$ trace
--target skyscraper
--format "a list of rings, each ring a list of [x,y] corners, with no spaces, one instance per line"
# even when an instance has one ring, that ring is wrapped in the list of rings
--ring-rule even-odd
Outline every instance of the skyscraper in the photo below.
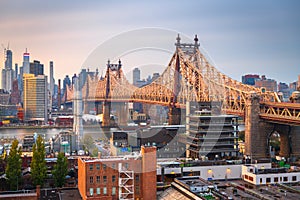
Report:
[[[52,103],[53,105],[52,101],[54,94],[54,77],[53,73],[54,71],[53,66],[54,68],[53,63],[53,61],[50,61],[49,66],[50,70],[49,68],[50,74],[50,79],[49,83],[50,82],[49,86],[50,96],[50,108],[52,108]]]
[[[140,70],[137,68],[136,67],[133,71],[133,85],[138,86],[138,82],[140,79]]]
[[[30,63],[29,72],[30,74],[34,74],[36,76],[40,75],[44,75],[44,65],[39,62],[41,61],[34,60],[34,62],[32,63]]]
[[[255,85],[255,81],[260,79],[260,76],[256,74],[248,74],[243,76],[242,77],[242,83],[250,85],[254,85],[253,86]]]
[[[47,110],[48,102],[47,81],[47,76],[42,75],[34,76],[34,74],[24,74],[23,77],[23,94],[24,112],[24,116],[26,121],[33,120],[35,120],[44,121],[46,124],[48,120],[48,114]]]
[[[12,51],[8,49],[5,49],[5,66],[3,70],[2,68],[2,88],[6,90],[6,91],[10,91],[12,87],[13,76],[12,63]]]
[[[23,55],[23,73],[25,74],[29,74],[30,72],[30,53],[27,52],[27,48],[26,47],[26,51]]]

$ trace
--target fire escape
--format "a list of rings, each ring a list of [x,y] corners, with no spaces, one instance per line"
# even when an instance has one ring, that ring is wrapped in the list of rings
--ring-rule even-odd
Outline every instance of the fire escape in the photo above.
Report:
[[[134,200],[134,171],[131,171],[127,169],[128,168],[122,166],[122,163],[119,163],[119,199],[122,200]]]

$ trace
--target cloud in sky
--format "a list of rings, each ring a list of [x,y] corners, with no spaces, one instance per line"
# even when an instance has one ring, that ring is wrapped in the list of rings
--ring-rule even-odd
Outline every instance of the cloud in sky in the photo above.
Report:
[[[300,74],[299,65],[300,42],[299,38],[300,32],[300,15],[299,11],[300,1],[282,1],[276,0],[254,1],[240,1],[236,0],[222,1],[160,1],[91,1],[60,1],[56,0],[48,1],[31,0],[23,1],[2,0],[0,4],[0,43],[6,44],[8,41],[13,52],[14,63],[22,64],[22,54],[27,46],[31,54],[31,59],[41,60],[47,68],[51,59],[55,64],[55,78],[62,78],[67,74],[71,75],[78,72],[91,52],[108,39],[123,32],[146,27],[159,27],[174,30],[185,34],[191,37],[195,34],[199,36],[201,45],[209,54],[220,71],[238,80],[244,73],[252,73],[265,74],[269,77],[282,81],[290,82],[297,79],[296,75]],[[108,58],[99,60],[98,67],[104,66]],[[0,67],[4,65],[3,57],[0,57]],[[173,46],[176,35],[171,38]],[[123,63],[130,65],[130,61],[125,59],[129,63]],[[168,60],[162,60],[166,64]],[[166,59],[166,55],[161,58]]]

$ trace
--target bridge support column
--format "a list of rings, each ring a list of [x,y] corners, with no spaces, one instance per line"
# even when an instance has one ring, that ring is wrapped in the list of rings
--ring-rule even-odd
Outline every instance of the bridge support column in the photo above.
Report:
[[[102,105],[103,107],[102,103],[98,102],[95,102],[95,105],[96,115],[104,113],[103,112],[103,108]]]
[[[179,125],[181,121],[181,109],[179,108],[169,107],[169,111],[168,115],[169,119],[168,121],[169,125]]]
[[[103,105],[103,117],[102,126],[107,127],[107,126],[111,126],[110,114],[111,108],[111,103],[109,102],[104,102]]]
[[[271,124],[261,121],[259,117],[260,106],[259,103],[259,98],[256,94],[252,94],[252,95],[248,97],[246,102],[245,123],[245,155],[252,157],[252,159],[255,159],[266,158],[267,156],[268,149],[267,144],[268,134],[273,131],[273,127]]]
[[[282,132],[284,133],[280,133],[280,151],[279,155],[283,157],[288,158],[290,155],[290,141],[289,132]]]
[[[116,114],[118,118],[118,125],[125,126],[127,125],[128,119],[128,104],[123,102],[121,103],[114,103],[114,107],[116,108]]]
[[[291,126],[290,139],[291,137],[290,143],[291,141],[291,152],[290,156],[295,158],[300,158],[300,144],[299,146],[300,142],[300,126],[293,126],[292,128]]]

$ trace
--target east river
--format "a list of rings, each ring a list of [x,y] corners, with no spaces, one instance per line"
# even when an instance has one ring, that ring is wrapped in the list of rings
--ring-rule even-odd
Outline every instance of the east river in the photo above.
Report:
[[[0,139],[3,138],[15,138],[19,140],[20,142],[24,137],[26,135],[30,135],[36,133],[40,135],[46,139],[47,140],[52,137],[58,134],[62,131],[67,131],[71,129],[67,128],[36,128],[32,127],[34,128],[5,128],[1,128],[0,131]],[[90,135],[95,139],[105,139],[105,137],[107,137],[110,132],[115,130],[117,129],[113,129],[106,131],[105,131],[99,127],[90,127],[88,128],[84,128],[84,135]]]

